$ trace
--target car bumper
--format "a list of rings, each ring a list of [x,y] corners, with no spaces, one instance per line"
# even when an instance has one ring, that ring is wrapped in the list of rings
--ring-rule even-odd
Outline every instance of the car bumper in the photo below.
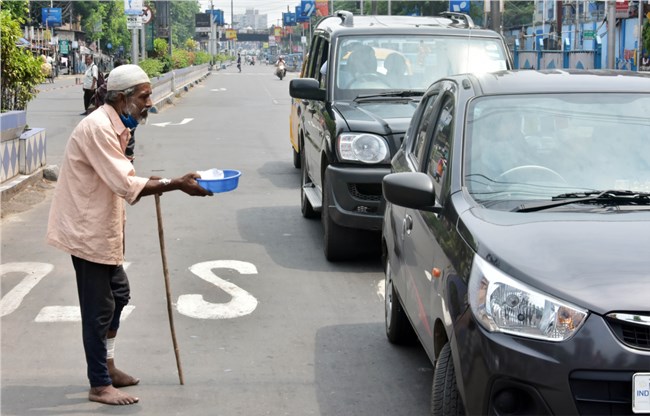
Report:
[[[458,384],[467,414],[499,414],[524,415],[561,414],[565,415],[590,414],[632,414],[632,376],[635,372],[650,372],[650,351],[628,348],[618,340],[602,317],[592,314],[575,336],[564,342],[546,342],[485,331],[474,319],[468,309],[457,324],[452,342],[452,348]]]
[[[390,168],[350,167],[339,167],[330,165],[325,170],[326,179],[332,190],[332,206],[324,209],[329,209],[329,214],[335,223],[344,227],[377,231],[381,231],[385,203],[381,194],[382,178],[390,172]]]

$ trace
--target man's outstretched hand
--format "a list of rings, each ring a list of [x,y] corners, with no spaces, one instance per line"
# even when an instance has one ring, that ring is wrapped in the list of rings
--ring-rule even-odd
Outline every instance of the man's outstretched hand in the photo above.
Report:
[[[191,172],[181,177],[172,180],[172,185],[175,181],[179,181],[178,189],[189,195],[194,196],[211,196],[214,194],[212,192],[205,189],[199,185],[196,179],[200,179],[200,175],[195,172]]]

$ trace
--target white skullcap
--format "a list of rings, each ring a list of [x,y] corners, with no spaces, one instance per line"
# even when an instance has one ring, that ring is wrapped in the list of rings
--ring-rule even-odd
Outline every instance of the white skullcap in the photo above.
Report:
[[[150,83],[150,80],[146,73],[137,65],[127,64],[114,68],[109,74],[107,84],[107,91],[122,91],[143,83]]]

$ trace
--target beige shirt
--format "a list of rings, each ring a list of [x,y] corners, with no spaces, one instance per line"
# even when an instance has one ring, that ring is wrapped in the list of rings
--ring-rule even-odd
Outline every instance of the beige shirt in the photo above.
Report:
[[[122,264],[124,257],[124,229],[126,218],[124,200],[130,204],[136,203],[140,193],[149,179],[135,176],[134,167],[124,154],[130,135],[129,129],[124,126],[117,113],[110,105],[104,105],[81,121],[73,131],[67,143],[63,161],[50,210],[46,240],[49,244],[75,256],[95,263],[117,265]]]

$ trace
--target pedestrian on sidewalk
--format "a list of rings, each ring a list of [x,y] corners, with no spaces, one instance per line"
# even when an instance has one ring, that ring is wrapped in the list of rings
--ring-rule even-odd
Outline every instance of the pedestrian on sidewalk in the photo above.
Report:
[[[99,77],[99,70],[97,66],[94,62],[92,54],[87,54],[85,57],[86,70],[84,76],[83,82],[84,100],[84,112],[79,115],[88,115],[88,111],[91,101],[91,99],[95,92],[97,86],[97,82]]]
[[[112,405],[127,405],[137,403],[139,399],[117,388],[139,384],[140,380],[116,368],[114,359],[115,341],[122,311],[130,299],[129,281],[123,266],[124,258],[125,202],[135,204],[143,196],[178,190],[192,196],[213,195],[195,182],[199,175],[195,172],[173,179],[137,177],[132,162],[125,155],[131,128],[145,121],[152,104],[151,98],[152,88],[147,74],[137,65],[123,65],[111,71],[107,86],[106,103],[81,121],[74,129],[67,143],[58,180],[50,209],[46,239],[48,243],[70,254],[75,271],[82,323],[82,336],[87,366],[87,375],[90,383],[89,400]]]

